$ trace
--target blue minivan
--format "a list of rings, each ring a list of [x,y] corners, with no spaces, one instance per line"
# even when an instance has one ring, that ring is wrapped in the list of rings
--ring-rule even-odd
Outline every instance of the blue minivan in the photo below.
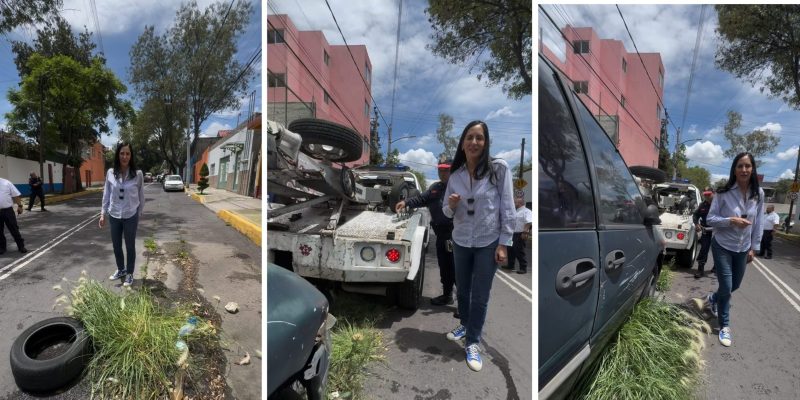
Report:
[[[614,144],[598,122],[572,89],[568,79],[540,54],[539,59],[539,105],[538,234],[539,246],[538,277],[539,399],[560,399],[567,396],[580,376],[586,371],[630,314],[638,300],[654,294],[656,282],[661,269],[653,226],[659,223],[657,207],[646,204],[636,182]]]

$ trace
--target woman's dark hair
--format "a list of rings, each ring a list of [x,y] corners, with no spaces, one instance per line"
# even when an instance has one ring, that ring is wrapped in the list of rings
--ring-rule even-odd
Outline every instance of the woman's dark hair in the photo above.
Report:
[[[128,178],[132,178],[136,176],[137,170],[133,148],[131,144],[127,142],[121,141],[117,143],[114,160],[114,166],[113,164],[115,178],[119,179],[121,177],[119,175],[121,167],[120,160],[120,152],[123,147],[128,146],[131,154],[130,161],[129,160]]]
[[[738,154],[734,159],[730,168],[729,178],[724,187],[718,189],[717,193],[723,193],[730,190],[736,182],[736,166],[740,159],[746,156],[750,159],[752,166],[752,170],[749,183],[750,198],[760,199],[760,186],[758,181],[757,170],[754,156],[748,152],[744,152]]]
[[[489,129],[485,122],[479,120],[475,120],[467,124],[463,131],[458,144],[453,162],[450,171],[453,173],[466,163],[466,155],[463,149],[463,145],[467,132],[473,127],[477,125],[481,126],[483,130],[485,141],[485,146],[476,166],[475,179],[481,179],[489,172],[491,172],[490,178],[490,182],[495,183],[495,176],[494,171],[491,165],[492,158],[489,156],[490,152],[490,142]]]

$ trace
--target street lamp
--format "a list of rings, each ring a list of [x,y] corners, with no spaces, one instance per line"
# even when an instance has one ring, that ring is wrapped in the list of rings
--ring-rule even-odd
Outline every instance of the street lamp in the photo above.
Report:
[[[678,156],[681,146],[687,143],[703,140],[701,139],[690,139],[681,142],[676,145],[676,150],[673,157],[673,175],[672,179],[674,182],[677,178],[678,164]]]
[[[414,138],[418,136],[414,135],[411,135],[409,136],[401,137],[390,141],[389,144],[393,143],[400,140]]]
[[[397,141],[405,139],[415,138],[417,136],[415,135],[409,135],[411,136],[406,136],[394,139],[390,139],[388,142],[387,151],[386,161],[388,162],[388,160],[391,155],[391,144]]]

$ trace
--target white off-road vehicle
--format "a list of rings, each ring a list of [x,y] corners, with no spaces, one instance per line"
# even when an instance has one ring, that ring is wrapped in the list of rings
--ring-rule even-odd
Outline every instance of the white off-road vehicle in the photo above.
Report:
[[[418,193],[421,188],[416,176],[405,167],[370,167],[348,168],[342,163],[360,159],[362,146],[358,144],[362,139],[357,133],[341,125],[317,119],[305,119],[292,122],[287,128],[268,120],[267,171],[269,197],[267,215],[268,261],[293,271],[317,284],[326,295],[330,295],[330,289],[339,288],[348,291],[390,296],[401,307],[415,309],[419,308],[423,284],[425,252],[428,235],[429,214],[426,208],[399,215],[394,212],[394,204]]]
[[[702,200],[700,190],[695,186],[689,183],[675,182],[666,182],[666,174],[662,171],[651,167],[635,166],[629,168],[640,184],[640,189],[645,197],[659,208],[661,224],[658,226],[664,238],[664,247],[665,255],[675,256],[677,265],[687,268],[692,268],[699,252],[699,236],[695,229],[692,216]]]

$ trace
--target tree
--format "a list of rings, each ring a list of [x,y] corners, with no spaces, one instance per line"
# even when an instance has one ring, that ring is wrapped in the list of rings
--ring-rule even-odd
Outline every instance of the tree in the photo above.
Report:
[[[412,169],[409,171],[412,172],[416,177],[420,185],[421,191],[423,191],[427,189],[427,184],[425,176],[422,172]]]
[[[391,153],[387,155],[386,164],[388,166],[395,166],[399,164],[400,164],[399,155],[399,150],[395,148],[391,152]]]
[[[683,177],[682,172],[687,170],[688,159],[685,154],[686,150],[685,144],[681,144],[677,153],[674,153],[670,161],[667,165],[665,172],[667,172],[667,176],[671,177],[677,165],[677,174],[674,174],[678,177]]]
[[[437,140],[443,145],[444,149],[439,155],[439,160],[446,159],[454,159],[458,144],[458,138],[451,136],[450,134],[453,128],[453,117],[447,114],[441,113],[443,114],[439,114],[439,126],[436,131],[437,135]]]
[[[0,0],[0,34],[4,34],[10,32],[19,26],[45,23],[51,17],[58,15],[58,11],[62,5],[62,0],[29,0],[25,1],[11,0]]]
[[[669,149],[667,148],[668,142],[667,119],[662,119],[661,124],[661,128],[659,144],[658,169],[666,172],[668,176],[672,176],[673,169],[674,167]]]
[[[381,165],[384,161],[383,156],[381,150],[380,139],[378,129],[379,123],[377,120],[377,114],[371,122],[370,127],[370,158],[369,165]]]
[[[682,168],[680,175],[685,178],[689,179],[691,183],[700,189],[710,186],[710,172],[706,169],[702,167],[698,166],[692,166],[694,167]]]
[[[757,129],[747,133],[741,134],[737,133],[741,125],[741,114],[735,111],[728,111],[728,121],[724,128],[724,132],[725,138],[730,142],[730,147],[723,152],[725,156],[732,159],[738,154],[744,152],[750,152],[756,159],[757,165],[761,165],[758,161],[759,158],[773,151],[781,140],[769,130],[761,130]]]
[[[520,0],[504,0],[473,2],[465,3],[458,0],[429,0],[429,6],[426,11],[434,31],[434,44],[427,47],[434,53],[455,64],[465,64],[471,56],[476,55],[476,60],[487,48],[492,56],[480,66],[479,79],[485,79],[489,85],[501,84],[508,96],[514,99],[519,99],[532,94],[532,2]]]
[[[178,113],[187,112],[191,129],[185,132],[186,140],[194,142],[199,138],[201,125],[215,112],[223,109],[236,108],[254,73],[251,64],[243,65],[236,60],[236,40],[247,28],[252,8],[250,1],[238,0],[234,2],[216,2],[201,12],[195,0],[183,5],[177,13],[174,25],[162,36],[155,35],[154,27],[148,26],[130,51],[131,65],[129,69],[130,79],[138,97],[142,100],[155,98],[171,105],[172,111],[165,112]]]
[[[724,187],[727,183],[728,179],[727,178],[723,178],[723,179],[718,180],[713,184],[713,188],[715,189],[719,189]]]
[[[800,36],[793,33],[800,31],[800,5],[793,4],[789,5],[762,4],[758,5],[715,5],[718,16],[718,26],[716,30],[721,39],[716,52],[716,66],[730,72],[754,85],[761,85],[761,91],[767,90],[770,96],[780,98],[796,110],[800,105]]]
[[[200,177],[197,188],[199,189],[201,194],[202,194],[205,189],[209,187],[208,178],[207,178],[209,174],[209,169],[206,163],[203,163],[203,164],[199,173]]]
[[[789,193],[793,182],[793,179],[781,179],[776,182],[775,189],[776,193],[784,194],[784,195]]]
[[[525,160],[524,164],[520,164],[515,165],[512,169],[513,177],[515,179],[519,176],[520,172],[520,166],[522,165],[522,172],[523,174],[528,171],[532,170],[532,160]]]

